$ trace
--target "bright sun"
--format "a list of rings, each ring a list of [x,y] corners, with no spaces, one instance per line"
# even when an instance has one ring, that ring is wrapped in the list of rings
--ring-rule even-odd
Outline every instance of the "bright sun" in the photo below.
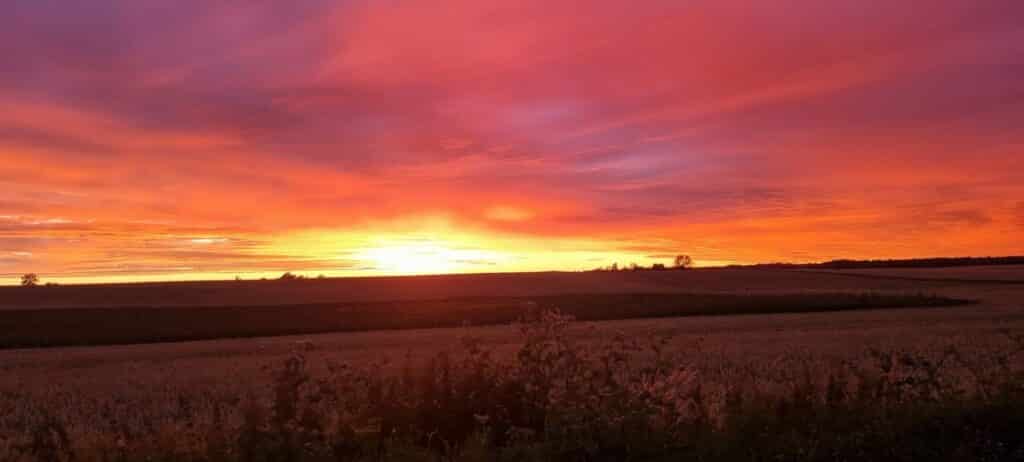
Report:
[[[558,270],[587,270],[617,262],[622,266],[632,262],[649,265],[658,260],[643,252],[621,251],[604,241],[571,239],[533,238],[495,234],[472,229],[460,229],[440,219],[362,228],[343,231],[319,230],[279,235],[267,248],[268,253],[294,256],[325,265],[307,268],[295,267],[295,271],[311,274],[318,272],[333,276],[408,275]],[[395,229],[400,227],[416,229],[410,233]],[[336,267],[328,266],[335,261]]]
[[[372,264],[378,271],[396,274],[439,274],[455,272],[493,260],[497,257],[492,252],[470,249],[459,249],[440,244],[429,242],[418,243],[391,245],[376,247],[363,250],[355,255],[355,259]]]

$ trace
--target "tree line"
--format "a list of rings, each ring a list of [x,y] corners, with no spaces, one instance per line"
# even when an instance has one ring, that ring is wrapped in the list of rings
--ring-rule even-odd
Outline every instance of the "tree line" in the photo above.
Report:
[[[594,271],[629,271],[652,270],[658,271],[661,270],[673,270],[688,269],[694,267],[694,260],[689,255],[678,255],[674,258],[671,266],[661,263],[654,263],[649,267],[642,266],[635,263],[631,263],[627,265],[620,266],[617,262],[605,267],[596,268]]]

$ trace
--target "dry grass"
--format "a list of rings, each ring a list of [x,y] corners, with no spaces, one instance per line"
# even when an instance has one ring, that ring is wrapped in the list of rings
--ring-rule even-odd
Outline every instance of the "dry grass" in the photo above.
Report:
[[[457,350],[432,355],[425,363],[406,359],[390,369],[374,362],[355,364],[314,357],[301,350],[315,350],[316,344],[303,344],[263,372],[264,382],[252,383],[230,371],[218,371],[219,381],[178,386],[158,383],[147,365],[136,365],[131,377],[150,386],[138,388],[129,383],[117,392],[98,395],[60,385],[0,395],[0,456],[7,460],[408,460],[647,460],[686,457],[702,460],[921,460],[977,460],[983,456],[1006,461],[1024,455],[1017,425],[1024,423],[1024,335],[1012,329],[981,337],[965,336],[908,348],[868,348],[843,360],[795,350],[776,356],[769,361],[740,358],[707,347],[701,339],[684,339],[681,344],[662,334],[641,338],[605,334],[599,342],[579,341],[569,317],[542,311],[536,318],[516,326],[520,342],[512,352],[499,352],[474,337],[463,337]],[[945,434],[942,440],[930,439],[934,430]]]
[[[1023,294],[1019,286],[947,285],[938,288],[900,281],[898,291],[932,290],[944,296],[981,300],[977,305],[947,308],[653,319],[570,324],[538,336],[509,326],[375,332],[125,346],[1,351],[0,361],[0,460],[120,460],[376,460],[649,460],[1018,460],[1021,416],[1019,339],[1024,330]],[[544,400],[534,394],[528,401],[552,418],[544,431],[494,412],[496,403],[523,402],[525,394],[498,395],[483,393],[495,383],[517,383],[546,375],[525,370],[554,365],[554,370],[588,378],[577,386],[597,386],[600,377],[616,376],[607,390],[570,399]],[[536,351],[537,339],[565,345],[570,363],[524,357],[522,351]],[[692,403],[697,384],[702,396],[700,406],[662,407],[653,391],[669,392],[673,403]],[[864,280],[827,277],[821,287],[855,290]],[[388,385],[392,390],[368,400],[371,384]],[[608,373],[601,359],[627,357]],[[836,399],[834,384],[845,381],[849,392]],[[482,367],[491,379],[466,382]],[[666,428],[664,416],[675,415],[682,424]],[[395,432],[380,436],[386,416]],[[453,380],[443,387],[429,387],[446,376]],[[468,402],[464,396],[475,393],[489,398]]]

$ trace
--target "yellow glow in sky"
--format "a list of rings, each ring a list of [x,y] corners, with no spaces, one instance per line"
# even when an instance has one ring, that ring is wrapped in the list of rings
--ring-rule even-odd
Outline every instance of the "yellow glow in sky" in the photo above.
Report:
[[[404,244],[369,248],[360,251],[353,255],[353,259],[370,264],[382,273],[395,274],[438,274],[469,271],[483,264],[497,264],[509,261],[511,257],[498,252],[487,250],[451,248],[445,245],[434,242],[422,242],[424,243]]]
[[[280,236],[263,252],[288,255],[316,262],[328,257],[337,266],[322,268],[319,272],[328,275],[402,275],[552,270],[588,270],[618,262],[622,267],[632,263],[647,265],[655,262],[670,263],[671,258],[655,258],[645,252],[620,250],[610,246],[608,241],[566,238],[549,238],[499,234],[465,226],[456,226],[443,217],[429,217],[376,225],[368,229],[353,231],[321,230],[307,231]],[[297,272],[318,270],[296,267]]]

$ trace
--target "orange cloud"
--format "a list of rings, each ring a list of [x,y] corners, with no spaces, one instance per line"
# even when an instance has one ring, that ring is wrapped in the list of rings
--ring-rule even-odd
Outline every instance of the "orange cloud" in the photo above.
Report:
[[[398,272],[580,269],[632,261],[649,263],[683,251],[706,263],[1023,253],[1021,209],[1024,104],[1017,77],[1024,72],[1024,33],[1016,20],[1024,11],[1018,2],[885,2],[792,0],[781,5],[743,0],[676,2],[483,2],[455,0],[440,3],[299,1],[286,6],[184,1],[168,7],[102,0],[83,6],[18,1],[0,20],[0,274],[11,279],[22,271],[81,281],[256,276],[291,270],[343,275]]]

